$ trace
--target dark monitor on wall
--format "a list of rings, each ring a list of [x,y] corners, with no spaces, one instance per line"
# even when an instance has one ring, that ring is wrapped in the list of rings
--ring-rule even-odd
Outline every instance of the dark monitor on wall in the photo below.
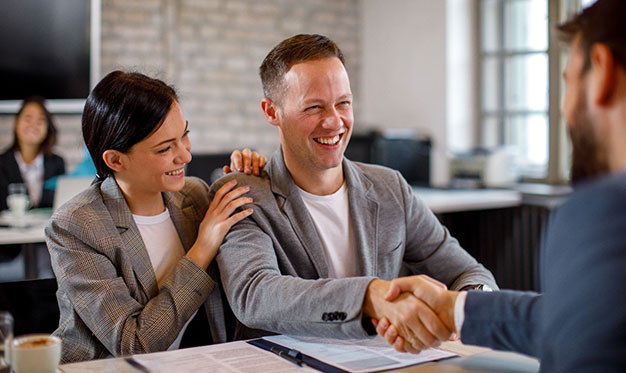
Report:
[[[100,0],[0,0],[0,49],[2,53],[0,60],[0,112],[11,113],[17,111],[22,99],[32,95],[39,95],[46,98],[49,110],[53,112],[81,112],[86,98],[99,76],[100,34]]]

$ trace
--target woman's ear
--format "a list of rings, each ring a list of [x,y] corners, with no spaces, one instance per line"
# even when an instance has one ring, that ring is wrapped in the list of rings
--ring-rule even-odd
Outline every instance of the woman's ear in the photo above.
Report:
[[[106,165],[115,172],[118,172],[124,169],[123,155],[124,154],[116,150],[108,149],[101,155]]]

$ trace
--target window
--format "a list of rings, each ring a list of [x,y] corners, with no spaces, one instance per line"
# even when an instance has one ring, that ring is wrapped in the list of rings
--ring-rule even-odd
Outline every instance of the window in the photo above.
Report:
[[[479,48],[480,68],[480,137],[481,145],[488,148],[508,146],[516,156],[516,162],[520,175],[526,179],[555,183],[566,180],[569,172],[569,146],[564,124],[560,114],[561,95],[563,91],[561,76],[567,58],[551,34],[554,23],[565,21],[570,15],[591,4],[597,0],[480,0],[479,20],[480,28]]]
[[[481,0],[480,18],[481,98],[480,118],[482,146],[489,148],[506,145],[514,152],[518,169],[523,176],[539,179],[547,178],[549,151],[549,115],[548,0]]]

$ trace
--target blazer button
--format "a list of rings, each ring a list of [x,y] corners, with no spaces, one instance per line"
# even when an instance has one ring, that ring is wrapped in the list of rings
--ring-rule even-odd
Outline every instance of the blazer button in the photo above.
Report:
[[[329,314],[325,312],[324,312],[322,316],[322,320],[325,321],[329,321]]]
[[[339,318],[342,322],[343,321],[347,318],[347,314],[344,312],[340,312],[339,314]]]

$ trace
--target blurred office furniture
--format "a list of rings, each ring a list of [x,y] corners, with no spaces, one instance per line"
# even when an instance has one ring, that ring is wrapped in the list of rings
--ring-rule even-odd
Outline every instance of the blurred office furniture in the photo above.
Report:
[[[192,161],[187,165],[186,172],[186,176],[195,176],[200,178],[210,185],[222,176],[223,176],[222,167],[225,165],[230,165],[230,153],[212,153],[208,154],[192,154]]]
[[[346,157],[353,161],[378,164],[398,170],[410,184],[415,185],[427,186],[430,182],[430,154],[432,146],[430,139],[418,137],[410,133],[387,132],[381,131],[374,131],[367,133],[359,134],[353,133],[345,153]]]
[[[47,279],[43,279],[8,282],[0,282],[0,310],[5,310],[10,312],[14,318],[14,336],[31,333],[52,333],[58,326],[60,313],[58,307],[56,296],[57,284],[55,277]]]
[[[470,151],[455,154],[450,160],[450,184],[454,186],[477,187],[511,187],[518,181],[519,177],[514,161],[515,158],[512,150],[506,147],[500,147],[491,149],[481,148],[477,148]]]
[[[94,180],[94,176],[90,175],[91,176],[58,176],[56,183],[57,183],[54,196],[53,205],[53,212],[55,210],[81,192],[89,187]]]

